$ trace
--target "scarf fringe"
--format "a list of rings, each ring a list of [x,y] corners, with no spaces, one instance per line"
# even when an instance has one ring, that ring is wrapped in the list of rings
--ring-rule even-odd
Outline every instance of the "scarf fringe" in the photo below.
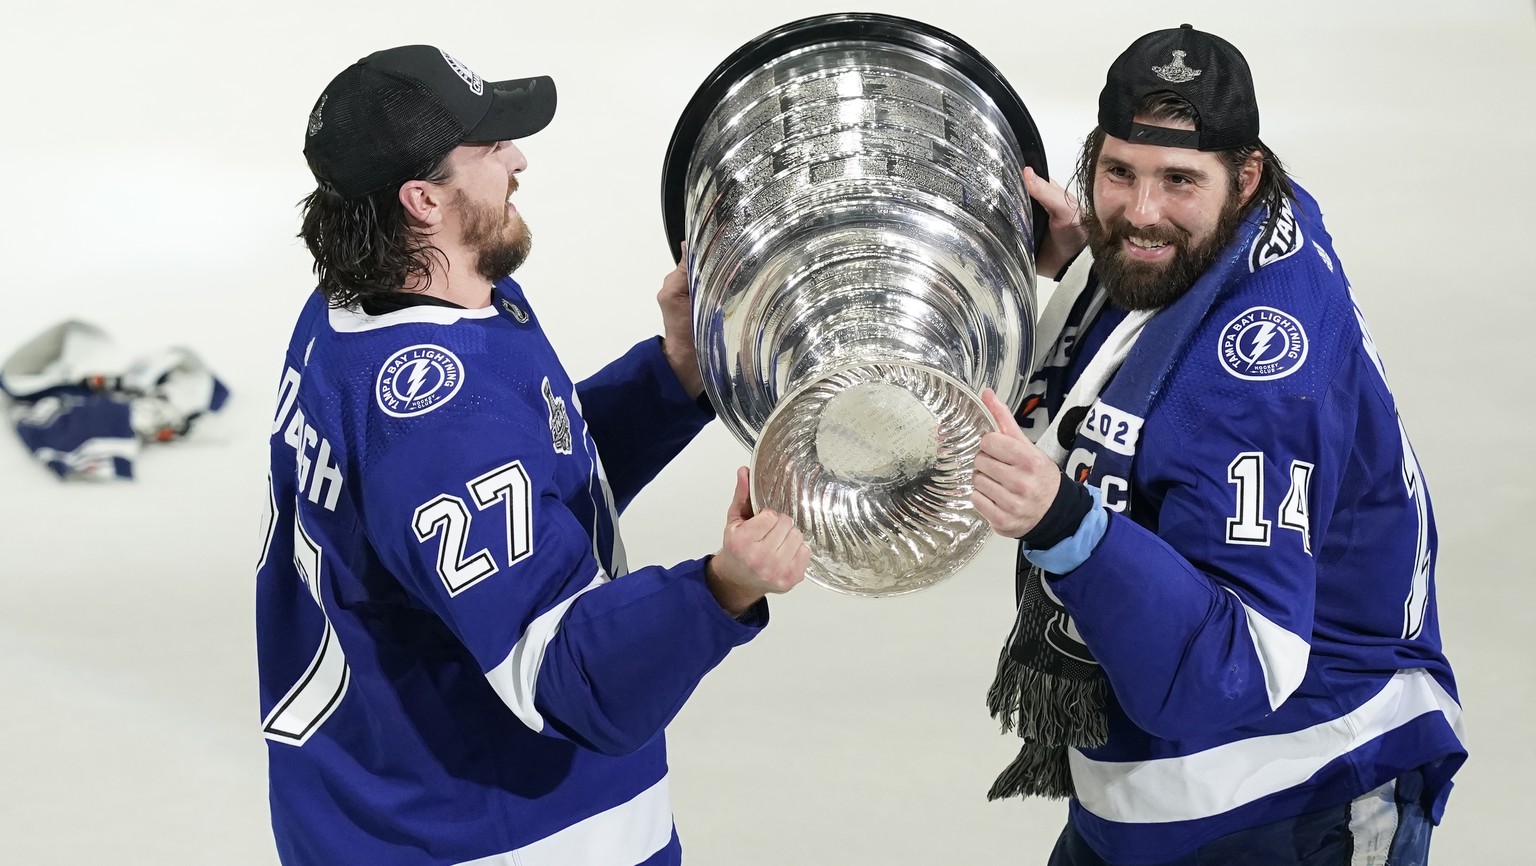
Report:
[[[1101,746],[1107,741],[1106,684],[1101,673],[1086,679],[1071,679],[1044,673],[1017,662],[1006,647],[1000,652],[995,678],[987,693],[987,704],[990,715],[1000,722],[1004,733],[1016,731],[1025,740],[1066,746],[1089,747]]]
[[[1022,698],[1026,668],[1011,659],[1008,648],[1004,646],[1000,653],[995,676],[986,696],[987,707],[990,715],[1001,723],[1001,732],[1008,733],[1015,729],[1022,711]]]
[[[1052,799],[1062,799],[1076,796],[1071,778],[1067,749],[1063,746],[1047,746],[1040,743],[1026,742],[1015,759],[996,779],[986,795],[989,801],[1016,796],[1025,797],[1037,796]]]
[[[988,712],[1000,722],[1003,733],[1016,732],[1024,741],[1019,754],[999,776],[987,793],[988,801],[1015,796],[1040,796],[1055,799],[1075,796],[1068,759],[1068,747],[1097,747],[1107,742],[1106,684],[1101,673],[1085,679],[1071,679],[1038,671],[1014,660],[1006,647],[1000,652],[996,675],[987,695]]]

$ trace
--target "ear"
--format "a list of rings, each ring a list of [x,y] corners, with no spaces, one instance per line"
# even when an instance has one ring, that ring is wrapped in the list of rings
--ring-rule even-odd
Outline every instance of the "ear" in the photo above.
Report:
[[[1254,150],[1245,160],[1239,171],[1240,201],[1245,205],[1249,203],[1262,177],[1264,167],[1262,150]]]
[[[447,200],[447,190],[440,186],[423,180],[410,180],[401,186],[398,197],[407,217],[414,223],[429,227],[435,226],[443,220],[443,210]]]

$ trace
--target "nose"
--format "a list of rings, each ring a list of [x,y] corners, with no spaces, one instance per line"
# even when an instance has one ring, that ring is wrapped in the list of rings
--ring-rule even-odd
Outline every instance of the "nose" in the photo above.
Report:
[[[1155,184],[1138,180],[1132,194],[1132,199],[1126,210],[1125,217],[1134,227],[1145,228],[1158,224],[1161,220],[1161,204],[1159,194]]]
[[[502,149],[509,174],[516,174],[525,170],[527,166],[527,161],[525,156],[517,146],[511,141],[507,141]]]

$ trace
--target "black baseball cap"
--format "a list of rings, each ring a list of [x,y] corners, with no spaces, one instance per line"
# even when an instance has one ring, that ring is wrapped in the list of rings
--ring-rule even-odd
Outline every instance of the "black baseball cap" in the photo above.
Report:
[[[1109,135],[1129,141],[1209,151],[1225,150],[1254,143],[1259,138],[1259,115],[1250,68],[1242,54],[1229,42],[1185,24],[1178,28],[1156,31],[1138,38],[1111,64],[1099,104],[1098,125]],[[1172,129],[1135,123],[1134,111],[1144,97],[1155,92],[1171,92],[1186,99],[1197,111],[1196,131]]]
[[[315,104],[308,121],[304,153],[316,180],[331,184],[342,197],[352,199],[426,174],[459,144],[499,141],[526,137],[543,129],[555,114],[556,92],[553,80],[546,76],[487,82],[460,61],[433,46],[415,45],[380,50],[347,67],[330,82]]]

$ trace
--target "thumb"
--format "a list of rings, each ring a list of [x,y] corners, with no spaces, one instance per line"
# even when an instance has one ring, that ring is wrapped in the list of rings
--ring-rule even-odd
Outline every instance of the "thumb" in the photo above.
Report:
[[[982,393],[982,401],[997,425],[999,432],[1014,438],[1026,438],[1015,420],[1012,410],[1004,404],[991,388],[985,388]]]
[[[728,524],[733,524],[745,521],[753,517],[754,513],[751,503],[750,495],[749,470],[744,466],[738,468],[736,478],[737,482],[732,501],[727,512]]]

